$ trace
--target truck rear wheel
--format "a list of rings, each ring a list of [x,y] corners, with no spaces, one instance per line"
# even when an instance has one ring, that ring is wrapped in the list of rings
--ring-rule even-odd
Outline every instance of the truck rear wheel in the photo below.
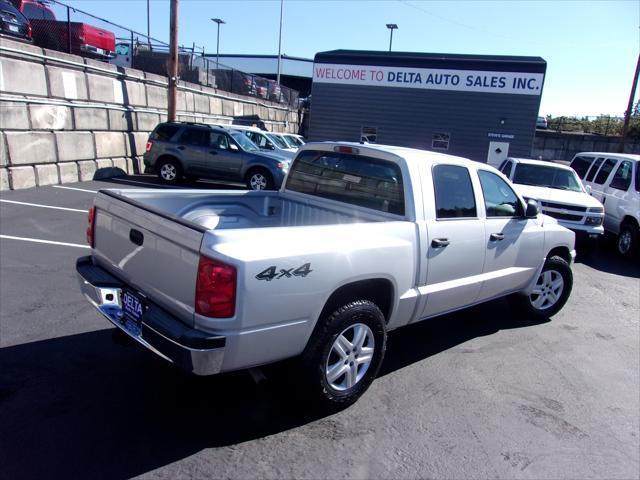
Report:
[[[324,407],[334,408],[343,408],[355,402],[368,388],[375,378],[382,363],[386,348],[386,325],[384,316],[380,310],[373,302],[366,300],[357,300],[343,306],[321,321],[303,355],[303,375],[309,386],[315,400],[319,401]]]
[[[552,316],[562,309],[568,299],[572,289],[573,279],[571,270],[568,263],[562,258],[558,256],[554,256],[546,260],[545,264],[530,295],[527,296],[519,294],[510,295],[510,299],[513,306],[527,317],[537,319],[544,319]]]

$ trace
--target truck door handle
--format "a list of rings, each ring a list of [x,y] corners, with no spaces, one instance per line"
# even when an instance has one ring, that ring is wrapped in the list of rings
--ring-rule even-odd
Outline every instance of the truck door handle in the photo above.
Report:
[[[493,241],[500,241],[504,239],[504,234],[502,233],[492,233],[490,236],[490,240]]]
[[[443,248],[449,245],[450,241],[446,238],[441,238],[437,239],[433,239],[430,245],[434,248]]]

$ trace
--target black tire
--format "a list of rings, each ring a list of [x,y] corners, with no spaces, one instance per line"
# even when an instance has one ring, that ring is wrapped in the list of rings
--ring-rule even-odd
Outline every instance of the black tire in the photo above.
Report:
[[[306,382],[313,401],[317,402],[323,407],[333,410],[347,407],[356,401],[368,388],[376,377],[383,360],[386,348],[386,324],[384,316],[380,310],[373,302],[366,300],[357,300],[342,306],[320,322],[302,356],[302,377]],[[358,332],[362,333],[362,342],[357,341]],[[334,373],[333,378],[328,377],[332,369]],[[367,363],[365,356],[372,359]],[[344,340],[350,346],[344,347]]]
[[[253,168],[246,174],[245,179],[246,184],[249,189],[254,190],[274,190],[274,182],[273,177],[269,171],[265,169],[261,168]]]
[[[628,258],[634,258],[638,253],[638,227],[630,223],[626,223],[621,226],[620,231],[616,240],[616,249],[621,256]]]
[[[165,183],[172,184],[176,184],[182,179],[183,173],[182,167],[178,161],[174,159],[165,159],[160,162],[157,167],[157,172],[159,179]]]
[[[535,319],[546,319],[554,315],[562,309],[569,297],[572,289],[573,281],[572,272],[567,262],[562,258],[557,255],[547,259],[534,288],[534,292],[527,296],[520,294],[514,294],[509,297],[510,303],[521,313],[528,318]]]

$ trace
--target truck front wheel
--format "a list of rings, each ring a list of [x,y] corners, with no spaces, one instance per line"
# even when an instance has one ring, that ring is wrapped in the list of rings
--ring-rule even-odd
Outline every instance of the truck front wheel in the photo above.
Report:
[[[355,402],[368,388],[375,378],[382,363],[386,348],[386,325],[384,316],[380,310],[373,302],[366,300],[357,300],[343,306],[321,321],[303,355],[303,364],[304,376],[307,381],[315,399],[326,407],[333,408],[343,408]]]
[[[511,302],[514,307],[528,317],[536,319],[543,319],[551,317],[561,310],[568,299],[572,289],[573,278],[571,270],[568,263],[562,258],[558,256],[554,256],[546,260],[545,264],[530,295],[513,294],[510,298]]]

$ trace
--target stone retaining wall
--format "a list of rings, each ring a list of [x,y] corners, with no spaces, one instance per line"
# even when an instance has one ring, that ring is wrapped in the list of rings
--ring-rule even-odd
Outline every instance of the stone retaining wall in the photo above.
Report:
[[[90,180],[99,168],[118,167],[128,173],[139,173],[142,167],[141,159],[150,130],[167,118],[167,78],[133,69],[122,68],[89,59],[37,47],[3,38],[0,42],[0,190],[27,188],[35,186]],[[230,124],[234,116],[258,115],[272,131],[297,133],[297,112],[279,104],[247,97],[180,81],[178,89],[177,120],[214,124]]]
[[[531,158],[537,159],[541,157],[545,160],[565,160],[570,161],[576,153],[592,151],[593,152],[617,152],[620,142],[620,137],[614,136],[605,136],[599,135],[537,130],[535,135]],[[628,139],[625,145],[625,153],[631,153],[636,154],[640,153],[640,142],[637,140]]]

